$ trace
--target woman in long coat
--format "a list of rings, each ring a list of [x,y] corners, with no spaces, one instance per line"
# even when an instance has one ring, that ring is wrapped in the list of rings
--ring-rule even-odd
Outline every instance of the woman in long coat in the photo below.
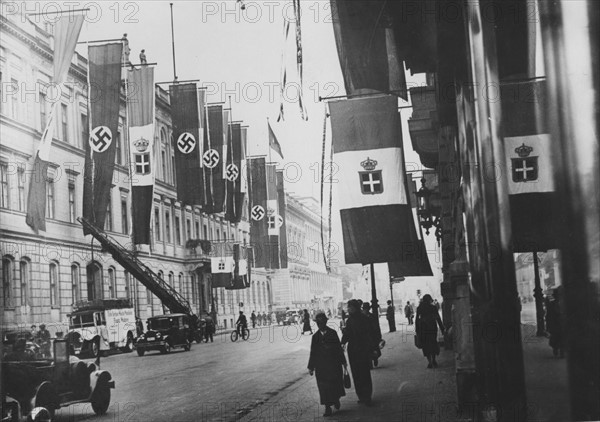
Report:
[[[444,327],[437,309],[433,304],[433,299],[429,294],[423,295],[422,303],[417,307],[415,327],[417,335],[419,339],[424,356],[428,359],[428,364],[427,368],[437,367],[436,357],[440,351],[437,339],[437,330],[438,324],[443,334]]]
[[[327,327],[327,317],[322,312],[316,315],[316,321],[318,329],[312,337],[310,355],[308,365],[308,369],[310,374],[316,373],[316,377],[320,398],[320,403],[325,406],[325,411],[324,416],[330,416],[332,413],[331,405],[338,409],[340,408],[340,397],[345,396],[342,367],[346,367],[346,361],[342,347],[338,336],[335,330]]]
[[[372,380],[370,370],[373,353],[376,344],[371,335],[371,330],[370,323],[367,317],[361,312],[358,300],[350,300],[347,305],[349,316],[343,332],[342,340],[342,344],[347,344],[348,358],[354,382],[354,387],[360,403],[370,405],[372,396]]]
[[[307,309],[304,309],[303,314],[302,321],[303,319],[303,325],[302,334],[304,334],[304,332],[309,331],[312,335],[313,333],[312,328],[310,322],[311,322],[309,313],[308,313]]]

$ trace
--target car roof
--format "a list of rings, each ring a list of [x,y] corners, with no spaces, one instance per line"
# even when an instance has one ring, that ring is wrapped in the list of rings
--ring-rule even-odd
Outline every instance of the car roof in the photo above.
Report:
[[[176,313],[174,314],[167,314],[154,316],[147,318],[150,319],[159,319],[177,317],[188,317],[188,315],[186,314],[180,313]]]

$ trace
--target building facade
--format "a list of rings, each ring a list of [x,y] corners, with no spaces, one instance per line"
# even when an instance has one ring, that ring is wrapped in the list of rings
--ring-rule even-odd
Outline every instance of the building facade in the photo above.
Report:
[[[305,309],[331,311],[334,315],[339,302],[343,301],[343,289],[342,278],[337,268],[340,257],[332,253],[332,270],[328,273],[325,266],[321,238],[321,219],[317,201],[313,198],[301,198],[286,194],[286,224],[288,259],[288,268],[274,271],[272,275],[273,285],[273,307],[277,309]],[[328,227],[324,224],[323,230],[327,233]]]
[[[0,54],[0,80],[1,90],[0,127],[2,142],[0,146],[0,254],[2,258],[1,326],[27,326],[44,322],[52,332],[63,331],[74,303],[81,300],[123,298],[131,299],[138,316],[142,319],[165,312],[159,300],[144,286],[132,277],[89,236],[84,236],[77,218],[82,215],[84,148],[88,138],[87,59],[79,52],[74,55],[65,85],[58,94],[50,89],[53,48],[52,25],[41,26],[19,15],[0,16],[1,49]],[[215,311],[218,325],[225,328],[233,326],[239,308],[268,312],[271,302],[271,289],[265,270],[253,270],[251,288],[239,291],[210,288],[210,258],[194,240],[250,242],[247,216],[238,224],[232,224],[219,215],[207,215],[198,207],[186,206],[177,200],[169,97],[167,91],[156,87],[155,158],[157,168],[152,215],[152,244],[135,247],[130,243],[131,219],[131,199],[127,165],[129,160],[124,90],[122,91],[115,168],[105,229],[106,233],[127,249],[134,250],[140,259],[187,299],[196,313]],[[35,234],[25,222],[30,177],[39,176],[33,167],[34,158],[53,101],[59,101],[54,122],[54,133],[47,180],[46,231]]]

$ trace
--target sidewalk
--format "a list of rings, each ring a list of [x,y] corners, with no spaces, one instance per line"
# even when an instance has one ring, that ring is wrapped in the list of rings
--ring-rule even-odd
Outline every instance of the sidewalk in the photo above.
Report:
[[[319,397],[315,379],[307,374],[292,385],[255,408],[239,420],[247,422],[254,421],[258,422],[275,421],[297,422],[326,420],[333,421],[452,421],[461,420],[456,413],[456,390],[453,358],[453,352],[442,350],[438,359],[439,367],[435,369],[426,369],[427,362],[420,350],[414,347],[414,326],[398,324],[396,333],[385,333],[383,337],[387,343],[379,362],[379,367],[372,370],[373,386],[373,406],[367,407],[357,403],[357,397],[353,388],[346,390],[346,396],[341,399],[342,408],[330,417],[322,418],[324,407],[319,404]]]

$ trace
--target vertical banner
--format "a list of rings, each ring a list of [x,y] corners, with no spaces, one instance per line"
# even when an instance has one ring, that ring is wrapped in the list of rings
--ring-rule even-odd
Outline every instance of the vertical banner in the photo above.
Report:
[[[267,237],[267,197],[266,174],[266,166],[264,157],[259,157],[248,160],[249,169],[250,217],[250,237],[253,249],[253,263],[256,268],[269,268],[267,265],[267,255],[264,244]]]
[[[241,186],[245,182],[242,178],[242,159],[245,153],[242,143],[242,129],[240,123],[233,123],[231,126],[231,141],[228,149],[226,165],[227,195],[226,209],[225,218],[233,223],[237,223],[241,220],[243,203],[246,189]]]
[[[264,243],[264,248],[267,254],[266,268],[273,269],[280,269],[279,242],[279,235],[282,222],[279,212],[279,205],[277,185],[276,164],[267,164],[266,168],[267,196],[267,236]]]
[[[133,87],[127,98],[129,127],[130,170],[132,191],[132,206],[133,236],[132,240],[134,244],[150,244],[150,230],[155,173],[154,152],[155,89],[154,84],[154,68],[149,66],[128,70],[128,86]]]
[[[211,264],[212,284],[212,288],[229,287],[233,284],[234,269],[235,265],[233,253],[233,244],[226,242],[214,242],[211,254]]]
[[[208,123],[207,122],[208,131],[208,136],[205,141],[204,150],[202,161],[204,169],[204,176],[207,182],[206,199],[206,204],[204,211],[209,214],[219,213],[224,211],[225,194],[225,180],[223,177],[223,162],[225,157],[223,157],[224,138],[223,131],[223,119],[224,115],[222,105],[211,105],[207,107]]]
[[[86,143],[84,176],[83,213],[84,218],[99,229],[103,231],[106,216],[115,162],[116,143],[118,139],[118,129],[120,104],[122,43],[110,43],[88,47],[88,58],[89,62],[88,77],[89,90],[88,95],[90,130],[89,142]],[[88,234],[86,229],[83,234]]]
[[[28,192],[26,222],[36,233],[46,230],[45,218],[46,214],[46,192],[47,174],[53,129],[54,113],[60,102],[56,101],[53,106],[46,123],[36,155]],[[69,13],[64,15],[55,23],[54,40],[53,69],[53,84],[58,85],[63,84],[68,71],[85,17],[83,14],[75,15]]]
[[[198,90],[196,83],[170,85],[171,113],[172,117],[176,175],[177,181],[177,196],[179,200],[188,205],[204,205],[204,178],[202,166],[202,158],[204,142],[204,106],[205,90]]]
[[[330,102],[334,155],[334,159],[339,169],[339,201],[346,263],[373,263],[414,260],[414,241],[417,237],[411,207],[408,201],[402,146],[402,136],[396,96],[382,96]]]
[[[557,226],[561,223],[558,218],[558,205],[553,178],[553,172],[551,155],[553,150],[545,116],[546,96],[546,81],[514,83],[501,86],[504,145],[508,183],[514,252],[528,252],[543,251],[557,247]]]
[[[278,203],[280,221],[278,221],[279,227],[279,252],[280,268],[288,268],[287,241],[287,235],[286,228],[287,224],[286,215],[286,202],[284,186],[284,179],[283,170],[277,170],[277,181]]]

